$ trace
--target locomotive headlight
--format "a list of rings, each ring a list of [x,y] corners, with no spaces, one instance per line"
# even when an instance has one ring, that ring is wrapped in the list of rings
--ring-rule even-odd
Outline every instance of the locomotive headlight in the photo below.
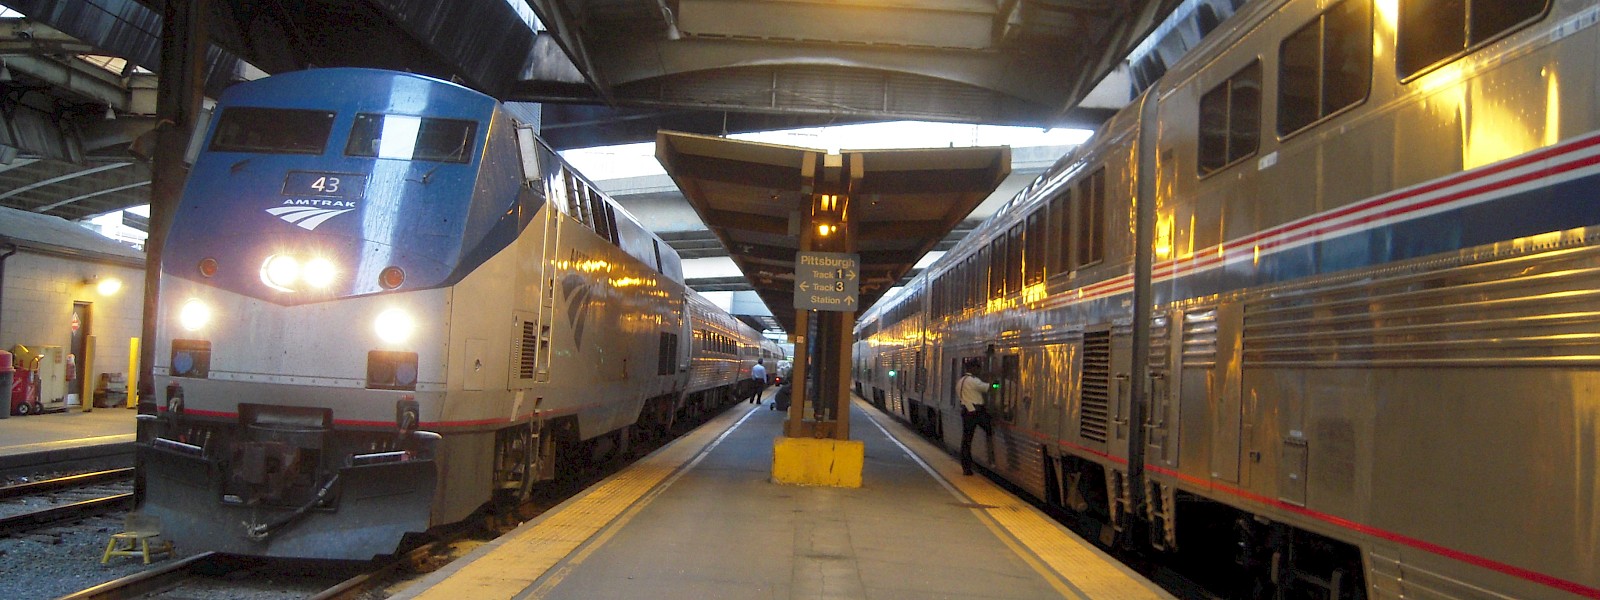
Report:
[[[379,338],[384,342],[390,344],[400,344],[409,339],[415,329],[415,321],[409,313],[401,309],[392,308],[384,311],[378,315],[374,322],[374,329]]]
[[[315,258],[304,265],[301,274],[305,281],[310,285],[317,288],[325,288],[332,284],[336,276],[336,268],[330,260],[323,258]]]
[[[281,291],[293,291],[291,286],[301,277],[301,266],[298,260],[291,256],[285,255],[272,255],[267,258],[262,267],[261,272],[262,281],[268,286]]]
[[[180,325],[185,329],[192,332],[200,330],[208,323],[212,315],[211,310],[206,304],[198,299],[191,298],[181,306],[178,316]]]

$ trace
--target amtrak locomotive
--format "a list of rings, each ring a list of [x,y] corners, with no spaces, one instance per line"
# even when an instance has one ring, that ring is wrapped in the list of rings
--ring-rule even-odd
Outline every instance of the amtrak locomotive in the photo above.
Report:
[[[148,484],[143,510],[162,519],[165,533],[185,549],[284,557],[363,559],[395,551],[406,535],[463,519],[493,500],[516,501],[577,463],[668,428],[676,418],[721,404],[758,358],[781,359],[779,348],[684,287],[679,256],[564,162],[494,99],[457,85],[411,74],[340,68],[295,72],[237,85],[226,90],[187,183],[161,266],[162,299],[154,374],[160,402],[149,442],[140,446]]]
[[[1593,0],[1269,0],[1249,3],[1152,87],[904,289],[859,319],[855,375],[863,395],[955,449],[961,428],[951,388],[964,363],[977,363],[995,384],[992,472],[1081,517],[1092,536],[1162,554],[1194,567],[1229,598],[1600,598],[1600,212],[1600,6]]]

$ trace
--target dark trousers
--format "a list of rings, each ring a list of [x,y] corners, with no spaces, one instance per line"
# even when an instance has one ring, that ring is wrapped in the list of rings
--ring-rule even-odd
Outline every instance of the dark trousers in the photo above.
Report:
[[[753,377],[748,379],[749,395],[746,400],[751,403],[760,403],[760,399],[766,385],[766,381]]]
[[[984,405],[978,405],[975,410],[969,411],[963,407],[962,416],[962,438],[960,450],[960,457],[964,474],[972,474],[972,466],[971,447],[975,430],[980,428],[984,430],[988,444],[991,463],[993,454],[992,424],[990,415]]]

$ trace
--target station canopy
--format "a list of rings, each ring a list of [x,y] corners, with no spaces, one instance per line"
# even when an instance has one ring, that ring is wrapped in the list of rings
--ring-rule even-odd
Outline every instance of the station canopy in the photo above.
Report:
[[[871,306],[1001,183],[1010,171],[1010,148],[992,147],[842,151],[832,155],[827,151],[665,131],[658,134],[655,154],[696,212],[727,249],[732,259],[777,319],[790,331],[795,331],[794,291],[796,254],[800,249],[804,213],[812,204],[812,194],[825,193],[834,177],[848,194],[850,224],[854,231],[854,251],[861,255],[859,312]]]

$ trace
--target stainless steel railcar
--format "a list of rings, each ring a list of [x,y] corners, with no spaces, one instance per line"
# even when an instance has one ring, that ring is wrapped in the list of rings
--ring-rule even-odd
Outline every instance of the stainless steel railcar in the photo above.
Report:
[[[738,362],[765,340],[684,288],[678,255],[570,167],[493,99],[450,83],[408,74],[361,69],[323,69],[279,75],[229,88],[190,176],[163,260],[155,378],[161,398],[149,441],[140,447],[149,488],[143,510],[162,519],[165,533],[187,551],[359,560],[394,551],[405,535],[461,520],[496,498],[515,501],[572,465],[669,426],[676,416],[727,400],[738,370],[690,377],[701,363]]]
[[[1158,549],[1211,575],[1231,598],[1600,598],[1600,268],[1600,6],[1593,1],[1273,0],[1249,4],[1133,103],[898,295],[860,318],[855,373],[862,394],[955,449],[961,431],[950,388],[963,361],[976,361],[998,382],[993,472],[1049,501],[1104,522],[1103,539]]]

